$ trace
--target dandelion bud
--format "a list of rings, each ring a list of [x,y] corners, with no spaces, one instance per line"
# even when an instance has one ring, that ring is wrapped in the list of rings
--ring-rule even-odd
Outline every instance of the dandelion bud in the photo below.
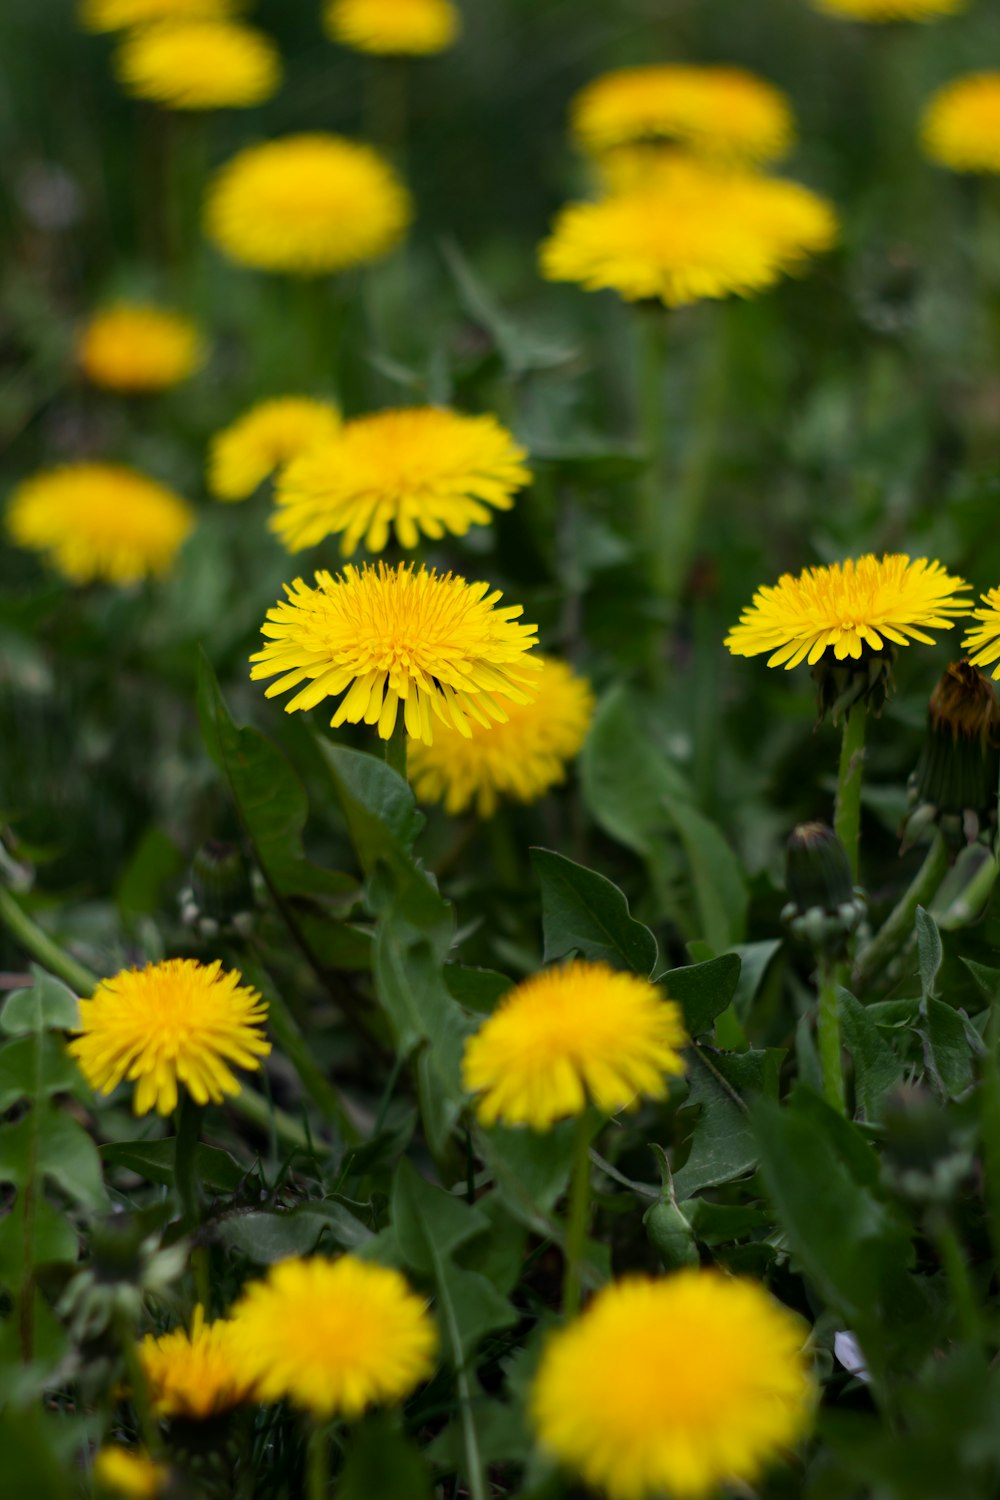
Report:
[[[949,665],[930,697],[927,734],[919,762],[909,781],[910,810],[903,827],[905,843],[914,844],[929,826],[936,825],[953,850],[990,836],[997,823],[997,792],[1000,775],[1000,705],[991,682],[967,660]]]
[[[209,939],[223,932],[235,932],[244,936],[253,921],[254,899],[249,868],[240,849],[234,844],[209,839],[197,852],[191,866],[189,883],[181,893],[181,916],[184,923]]]
[[[865,915],[865,902],[861,891],[854,886],[847,854],[836,834],[825,824],[813,822],[800,825],[792,832],[786,848],[786,887],[790,898],[781,915],[794,934],[814,948],[840,955],[845,951],[848,939],[856,933]]]
[[[890,1190],[911,1202],[928,1206],[942,1206],[950,1201],[972,1169],[974,1160],[972,1134],[969,1128],[958,1126],[952,1116],[923,1088],[911,1084],[899,1088],[885,1104],[883,1121],[885,1132],[882,1167],[882,1179]]]

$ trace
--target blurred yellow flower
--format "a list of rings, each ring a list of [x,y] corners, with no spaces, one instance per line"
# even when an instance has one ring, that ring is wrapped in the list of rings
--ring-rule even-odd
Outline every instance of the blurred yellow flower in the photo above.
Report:
[[[647,979],[615,970],[603,962],[575,961],[539,972],[511,989],[464,1048],[463,1080],[466,1090],[477,1095],[476,1112],[482,1124],[526,1125],[543,1132],[561,1118],[582,1114],[590,1101],[606,1115],[635,1106],[641,1097],[662,1098],[667,1092],[666,1076],[683,1074],[685,1066],[679,1050],[687,1041],[680,1009]]]
[[[954,171],[973,173],[1000,173],[1000,71],[975,73],[959,78],[944,86],[931,99],[923,116],[921,136],[924,151],[931,160]]]
[[[222,501],[242,501],[251,496],[258,487],[292,459],[317,444],[336,437],[341,425],[338,409],[333,403],[304,397],[289,396],[270,399],[258,403],[213,438],[209,455],[208,485],[212,494]]]
[[[836,660],[861,658],[863,648],[882,652],[888,643],[905,646],[911,640],[934,644],[926,629],[950,629],[969,604],[956,595],[969,587],[961,578],[950,576],[939,562],[911,558],[905,554],[885,554],[881,560],[869,553],[859,559],[806,569],[797,577],[785,573],[775,587],[762,587],[724,642],[732,654],[745,657],[770,652],[767,666],[791,669],[805,661],[812,667],[831,647]]]
[[[806,1352],[807,1326],[752,1280],[730,1278],[718,1272],[690,1269],[658,1279],[632,1275],[599,1291],[580,1318],[549,1336],[531,1393],[531,1415],[540,1443],[550,1454],[612,1500],[652,1500],[668,1494],[678,1500],[706,1500],[730,1483],[741,1488],[756,1481],[763,1469],[808,1432],[816,1403]]]
[[[535,686],[537,696],[530,704],[505,703],[508,720],[487,730],[474,723],[470,739],[444,726],[436,731],[433,745],[414,744],[410,749],[409,772],[416,795],[424,801],[443,801],[448,814],[460,814],[474,804],[479,818],[491,818],[502,798],[530,805],[566,779],[566,765],[580,752],[593,716],[594,701],[589,683],[563,662],[538,654],[542,669]]]
[[[177,1106],[179,1082],[198,1104],[219,1103],[241,1089],[228,1064],[255,1070],[271,1049],[262,1029],[267,1007],[255,989],[240,985],[241,974],[223,970],[219,961],[206,966],[192,959],[174,959],[124,971],[101,981],[90,999],[81,1000],[79,1034],[67,1047],[92,1087],[107,1095],[124,1080],[137,1083],[133,1106],[136,1115],[144,1115],[154,1108],[164,1116]]]
[[[182,544],[194,527],[194,513],[184,500],[162,485],[129,468],[97,462],[82,462],[39,473],[22,482],[14,491],[6,512],[6,530],[17,545],[43,554],[50,565],[74,583],[107,582],[125,586],[170,571]]]
[[[272,1267],[267,1278],[250,1285],[232,1311],[234,1347],[241,1366],[263,1402],[287,1399],[320,1420],[337,1415],[353,1420],[375,1403],[399,1403],[433,1371],[438,1339],[424,1301],[413,1292],[399,1272],[346,1255],[335,1261],[319,1258],[286,1260]]]
[[[536,627],[514,623],[524,610],[518,605],[495,609],[502,593],[485,583],[402,564],[393,569],[380,562],[377,568],[347,565],[340,576],[317,571],[315,589],[298,579],[286,589],[287,599],[268,612],[262,631],[269,643],[251,658],[254,681],[281,675],[265,692],[270,697],[300,686],[285,712],[310,709],[325,699],[345,694],[330,723],[377,723],[380,738],[391,738],[402,701],[407,735],[431,745],[434,718],[471,736],[470,718],[485,726],[507,720],[506,701],[527,702],[534,693],[538,661],[528,654],[537,643]]]
[[[1000,588],[994,588],[981,595],[982,607],[973,609],[970,616],[980,623],[968,631],[962,642],[963,650],[968,653],[973,664],[979,667],[995,666],[992,674],[993,680],[1000,680],[1000,643]]]
[[[460,14],[451,0],[327,0],[324,15],[326,30],[333,40],[362,52],[395,55],[427,55],[444,51],[456,40],[461,26]]]
[[[174,109],[193,110],[250,107],[271,98],[280,84],[282,73],[280,54],[270,38],[254,28],[226,20],[196,19],[147,25],[130,32],[121,43],[115,57],[116,75],[127,93]]]
[[[571,104],[571,129],[580,147],[594,153],[636,142],[669,141],[698,153],[753,164],[783,157],[794,143],[794,118],[788,100],[776,87],[740,68],[683,65],[653,65],[619,70],[599,77],[581,91]]]
[[[349,557],[362,542],[371,553],[383,550],[393,529],[401,547],[417,547],[422,533],[438,541],[447,534],[464,535],[472,524],[487,525],[492,519],[491,507],[505,511],[513,505],[513,493],[531,481],[524,451],[493,416],[470,416],[441,407],[385,410],[349,421],[332,440],[303,454],[285,469],[276,488],[277,509],[269,523],[291,553],[314,545],[333,533],[342,533],[341,552]]]
[[[222,1319],[206,1325],[203,1308],[199,1305],[195,1311],[190,1334],[181,1327],[161,1336],[147,1335],[140,1345],[139,1354],[153,1408],[159,1416],[203,1421],[249,1399],[253,1384],[239,1360],[234,1346],[232,1321]]]
[[[334,135],[316,133],[292,136],[245,149],[225,164],[209,186],[205,214],[206,234],[225,255],[236,263],[263,270],[308,276],[340,271],[386,256],[402,239],[413,215],[410,196],[391,166],[373,148]]]
[[[177,20],[193,18],[223,18],[235,14],[243,8],[242,0],[80,0],[79,17],[83,28],[95,32],[113,31],[161,20]]]
[[[117,1447],[104,1447],[95,1454],[92,1471],[95,1484],[127,1500],[156,1500],[165,1490],[170,1476],[168,1468],[155,1462],[144,1452],[135,1452]]]
[[[812,0],[816,8],[831,15],[846,19],[864,22],[881,23],[912,20],[922,22],[930,21],[959,12],[967,8],[971,0]]]
[[[146,303],[118,302],[99,310],[84,327],[77,342],[77,359],[86,378],[95,385],[124,393],[146,394],[163,390],[184,381],[204,362],[206,350],[197,326],[181,314]]]
[[[658,299],[670,307],[733,294],[747,296],[768,289],[784,275],[801,271],[811,256],[831,248],[839,230],[832,204],[801,185],[747,171],[731,171],[667,151],[652,161],[641,186],[627,185],[596,202],[571,204],[558,216],[551,235],[540,247],[541,272],[548,280],[577,282],[591,292],[611,288],[628,301]]]

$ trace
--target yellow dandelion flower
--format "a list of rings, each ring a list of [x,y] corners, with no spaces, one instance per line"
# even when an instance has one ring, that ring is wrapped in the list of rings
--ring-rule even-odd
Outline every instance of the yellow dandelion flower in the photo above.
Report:
[[[771,84],[740,68],[679,65],[653,65],[624,69],[603,75],[584,88],[571,103],[571,128],[576,141],[586,151],[598,153],[617,146],[639,142],[670,141],[699,154],[758,164],[785,156],[795,141],[794,117],[787,98]]]
[[[526,1125],[543,1132],[561,1118],[581,1114],[590,1100],[606,1115],[635,1106],[640,1097],[661,1098],[667,1093],[666,1077],[685,1071],[679,1050],[687,1041],[679,1008],[649,981],[598,962],[574,961],[537,973],[509,991],[477,1033],[466,1042],[463,1064],[464,1088],[478,1096],[477,1114],[482,1124]]]
[[[767,666],[793,668],[805,660],[812,667],[831,647],[836,660],[861,658],[863,648],[881,652],[887,645],[907,645],[911,639],[933,645],[928,629],[952,629],[955,617],[967,611],[968,601],[955,596],[970,585],[948,574],[940,562],[909,558],[906,554],[885,554],[881,560],[869,553],[859,559],[805,569],[797,578],[785,573],[776,586],[761,588],[724,642],[733,655],[750,656],[771,652]]]
[[[532,1390],[531,1417],[541,1444],[550,1454],[612,1500],[640,1500],[668,1495],[684,1500],[713,1496],[727,1483],[752,1484],[767,1465],[809,1431],[816,1398],[805,1349],[808,1327],[754,1281],[691,1268],[665,1278],[629,1277],[600,1290],[579,1319],[549,1337]]]
[[[905,21],[929,22],[960,12],[967,8],[971,0],[813,0],[815,8],[838,18],[871,23],[883,23]]]
[[[94,32],[116,31],[156,21],[228,17],[243,9],[242,0],[80,0],[79,17],[84,29]]]
[[[924,152],[933,161],[956,172],[1000,174],[1000,71],[974,73],[955,80],[942,88],[931,98],[923,117],[921,135]]]
[[[670,307],[734,294],[748,296],[768,289],[784,275],[801,271],[811,256],[831,248],[837,237],[837,218],[830,203],[799,184],[738,170],[730,171],[671,152],[661,153],[641,184],[615,190],[597,202],[568,205],[557,218],[551,236],[540,247],[541,272],[548,280],[577,282],[590,291],[613,289],[626,300],[658,299]]]
[[[252,27],[225,20],[199,19],[143,26],[130,33],[120,45],[115,58],[116,75],[127,94],[175,109],[194,110],[250,107],[269,99],[276,91],[283,76],[279,52],[269,37]]]
[[[187,379],[204,361],[206,350],[197,326],[185,316],[151,304],[119,302],[99,310],[84,327],[77,342],[77,359],[86,378],[94,385],[124,393],[146,394],[169,388]]]
[[[461,28],[460,14],[451,0],[328,0],[324,13],[326,30],[334,41],[362,52],[386,55],[427,55],[444,51],[454,43]]]
[[[226,1095],[238,1094],[240,1087],[228,1064],[255,1071],[271,1049],[261,1029],[266,1016],[266,1005],[254,989],[241,985],[239,972],[222,970],[220,961],[207,966],[190,959],[176,959],[125,971],[101,981],[90,1000],[81,1000],[79,1033],[68,1048],[92,1087],[107,1095],[124,1080],[137,1083],[133,1105],[135,1114],[144,1115],[155,1107],[160,1114],[171,1114],[178,1102],[178,1083],[182,1083],[197,1104],[221,1103]]]
[[[239,264],[262,270],[309,276],[342,271],[386,256],[401,241],[413,215],[410,196],[391,166],[373,148],[337,136],[316,133],[292,136],[245,149],[225,164],[209,187],[205,212],[206,233],[224,255]]]
[[[489,524],[492,509],[508,510],[514,493],[531,480],[524,451],[493,416],[470,416],[440,407],[386,410],[349,421],[330,442],[310,450],[289,465],[280,478],[271,526],[291,553],[314,545],[333,533],[342,533],[341,552],[350,557],[362,542],[373,553],[385,548],[392,528],[402,547],[417,547],[422,532],[437,541],[447,534],[464,535],[472,524]]]
[[[209,460],[208,486],[212,494],[222,501],[243,501],[281,467],[311,447],[336,437],[341,425],[338,409],[332,403],[303,397],[290,396],[271,399],[258,403],[213,438]]]
[[[973,665],[980,667],[994,666],[992,676],[995,681],[1000,679],[1000,654],[1000,588],[994,588],[981,595],[982,607],[971,610],[971,616],[980,623],[968,631],[962,642],[963,651],[968,655]]]
[[[204,1420],[228,1410],[249,1398],[254,1385],[237,1357],[233,1337],[234,1324],[229,1320],[218,1320],[206,1326],[203,1307],[198,1306],[195,1311],[190,1334],[181,1327],[161,1336],[147,1335],[140,1345],[139,1354],[154,1409],[160,1416]]]
[[[166,1490],[170,1475],[167,1467],[155,1462],[144,1452],[134,1452],[118,1447],[104,1447],[95,1454],[92,1471],[95,1484],[128,1500],[154,1500]]]
[[[272,1267],[266,1279],[251,1284],[233,1309],[234,1343],[242,1368],[254,1384],[258,1398],[266,1402],[287,1399],[322,1420],[339,1415],[353,1420],[375,1403],[399,1403],[432,1372],[438,1341],[435,1327],[423,1300],[416,1295],[399,1272],[346,1255],[335,1261],[320,1258],[287,1260]]]
[[[532,804],[565,779],[567,763],[579,753],[593,717],[594,700],[589,683],[563,662],[538,654],[537,660],[543,665],[535,686],[537,697],[529,704],[505,703],[508,720],[487,730],[474,723],[469,739],[448,728],[437,729],[432,747],[416,743],[410,750],[409,775],[417,796],[426,801],[443,801],[448,814],[459,814],[474,804],[479,818],[491,818],[502,799]]]
[[[53,567],[72,582],[82,584],[100,580],[124,586],[169,571],[194,524],[194,513],[185,501],[164,486],[126,467],[94,462],[80,462],[34,475],[16,487],[6,513],[6,530],[17,545],[42,553]]]
[[[315,589],[298,579],[286,589],[287,599],[269,611],[262,632],[270,641],[252,657],[254,681],[281,675],[265,690],[268,697],[300,687],[285,712],[314,708],[321,700],[345,694],[330,723],[334,728],[346,722],[376,724],[381,738],[390,739],[402,700],[406,732],[411,738],[432,744],[434,718],[471,736],[470,718],[485,727],[507,720],[507,701],[528,702],[534,691],[539,662],[528,654],[537,643],[536,626],[515,623],[523,611],[521,605],[494,608],[503,594],[481,581],[470,585],[462,577],[401,564],[391,569],[380,563],[377,568],[347,566],[340,576],[317,571]]]

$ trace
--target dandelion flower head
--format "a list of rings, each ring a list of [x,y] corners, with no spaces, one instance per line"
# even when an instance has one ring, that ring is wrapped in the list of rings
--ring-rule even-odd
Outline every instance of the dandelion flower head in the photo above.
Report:
[[[438,1335],[423,1300],[414,1293],[399,1272],[346,1255],[334,1261],[320,1258],[286,1260],[273,1266],[266,1278],[250,1285],[232,1311],[234,1338],[242,1368],[254,1384],[257,1397],[266,1402],[287,1399],[322,1420],[337,1415],[353,1420],[375,1403],[400,1403],[433,1371]]]
[[[341,553],[350,557],[362,542],[371,553],[383,550],[393,529],[401,547],[417,547],[422,533],[438,541],[447,534],[464,535],[472,524],[488,524],[494,510],[511,508],[514,493],[530,481],[525,452],[493,416],[471,416],[439,407],[389,409],[349,421],[330,441],[303,454],[281,476],[271,526],[292,553],[314,545],[335,532],[341,535]]]
[[[667,1495],[683,1500],[714,1496],[727,1481],[751,1485],[769,1462],[807,1433],[816,1400],[805,1351],[807,1326],[754,1281],[691,1268],[661,1279],[633,1276],[603,1288],[577,1320],[549,1337],[531,1393],[531,1416],[542,1447],[595,1488],[616,1500],[640,1500]]]
[[[417,743],[410,749],[409,772],[416,795],[424,801],[443,801],[447,814],[458,815],[473,805],[479,818],[490,819],[503,799],[530,805],[566,779],[566,766],[581,750],[593,715],[594,701],[589,683],[561,661],[538,654],[542,669],[536,681],[534,701],[526,704],[506,701],[507,721],[487,729],[473,722],[469,738],[450,728],[438,727],[432,747]]]
[[[605,963],[578,960],[542,971],[510,989],[477,1033],[466,1042],[462,1079],[467,1090],[479,1096],[475,1109],[482,1124],[526,1125],[543,1132],[561,1118],[582,1114],[590,1101],[607,1115],[636,1105],[640,1097],[664,1098],[669,1076],[683,1074],[684,1063],[679,1050],[687,1042],[680,1009],[647,979],[613,969]]]
[[[785,156],[794,142],[794,116],[786,98],[776,87],[740,68],[679,65],[654,65],[619,70],[599,77],[581,91],[571,105],[571,129],[581,148],[593,153],[636,142],[667,141],[704,155],[759,164]]]
[[[141,27],[128,33],[116,52],[115,67],[118,79],[128,94],[175,109],[196,110],[250,107],[269,99],[279,87],[282,73],[279,52],[269,37],[254,28],[227,20],[197,19],[181,21],[166,21]]]
[[[86,378],[94,385],[123,393],[146,394],[169,388],[187,379],[205,360],[205,346],[196,324],[180,314],[148,303],[117,302],[99,310],[84,327],[77,342],[77,359]]]
[[[970,0],[813,0],[814,7],[830,15],[843,19],[871,23],[886,23],[904,21],[930,22],[957,13],[967,8]]]
[[[125,971],[101,982],[90,999],[81,1001],[79,1033],[68,1047],[92,1088],[109,1095],[123,1080],[136,1083],[133,1105],[136,1116],[154,1109],[166,1116],[178,1105],[178,1085],[182,1083],[197,1104],[222,1103],[225,1096],[239,1094],[240,1086],[229,1065],[255,1070],[271,1049],[262,1030],[267,1008],[257,992],[241,983],[240,973],[222,970],[218,961],[206,966],[192,959],[173,959]]]
[[[540,251],[541,272],[548,280],[577,282],[590,291],[612,289],[628,301],[656,299],[671,307],[731,295],[751,296],[772,287],[782,276],[803,270],[811,256],[832,248],[838,233],[837,217],[829,202],[801,185],[743,170],[729,170],[672,152],[664,152],[639,184],[626,185],[595,202],[571,204],[562,211]]]
[[[327,32],[333,40],[359,51],[374,54],[403,55],[429,55],[448,49],[456,39],[461,27],[460,15],[452,0],[328,0],[324,14]]]
[[[205,1420],[232,1408],[250,1398],[252,1384],[237,1357],[233,1337],[234,1323],[221,1319],[206,1325],[203,1307],[195,1310],[190,1334],[182,1327],[160,1336],[147,1335],[140,1344],[139,1354],[153,1407],[160,1417]]]
[[[229,17],[243,9],[242,0],[81,0],[79,11],[80,22],[84,29],[94,32],[114,31],[162,20],[179,20]]]
[[[214,437],[210,450],[208,480],[209,489],[216,498],[225,501],[241,501],[250,497],[256,489],[284,465],[313,446],[336,437],[341,425],[338,409],[332,403],[304,397],[285,396],[259,402]]]
[[[165,1492],[170,1476],[169,1468],[156,1462],[146,1452],[135,1452],[115,1446],[107,1446],[99,1450],[94,1457],[92,1472],[95,1484],[127,1500],[155,1500]]]
[[[96,462],[82,462],[35,474],[16,487],[8,506],[5,525],[15,544],[44,555],[49,564],[74,584],[103,581],[123,586],[170,571],[182,544],[194,526],[194,513],[185,501],[162,485],[128,468]]]
[[[922,143],[925,154],[933,161],[956,172],[1000,174],[1000,71],[976,73],[957,79],[940,89],[932,98],[924,114],[922,125]]]
[[[969,604],[957,594],[969,587],[961,578],[950,576],[939,562],[911,558],[905,554],[885,554],[880,560],[870,553],[856,560],[805,569],[797,578],[785,573],[776,586],[761,588],[724,642],[733,655],[748,656],[770,653],[767,666],[790,669],[805,661],[812,667],[830,649],[837,661],[860,658],[864,647],[876,652],[914,640],[933,645],[928,629],[950,629]]]
[[[981,596],[981,606],[971,610],[971,615],[978,623],[966,633],[962,644],[973,665],[979,667],[993,667],[992,676],[994,680],[1000,680],[1000,588],[993,588]]]
[[[502,595],[485,583],[402,564],[390,569],[381,562],[377,567],[348,565],[339,576],[317,571],[315,588],[298,579],[286,590],[287,599],[268,612],[262,631],[268,642],[253,658],[252,679],[279,678],[266,689],[268,697],[298,688],[285,711],[311,709],[326,698],[344,695],[330,723],[334,728],[346,722],[376,725],[381,739],[391,738],[402,702],[406,734],[431,745],[435,720],[471,736],[470,718],[484,727],[507,720],[507,701],[525,702],[535,693],[538,661],[528,654],[537,643],[536,626],[517,623],[522,606],[495,607]]]
[[[205,232],[226,257],[239,264],[261,270],[308,276],[339,272],[386,256],[402,239],[413,215],[410,195],[389,163],[371,147],[329,134],[316,133],[290,136],[244,149],[223,166],[209,186],[205,210]]]

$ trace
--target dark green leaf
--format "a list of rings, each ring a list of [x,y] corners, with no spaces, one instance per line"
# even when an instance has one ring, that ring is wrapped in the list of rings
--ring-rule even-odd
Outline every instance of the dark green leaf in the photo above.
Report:
[[[757,1153],[748,1115],[748,1098],[760,1092],[776,1093],[778,1073],[784,1053],[776,1050],[724,1053],[701,1047],[688,1049],[689,1106],[700,1106],[690,1153],[684,1165],[674,1174],[674,1188],[679,1201],[706,1187],[718,1185],[748,1173],[756,1165]]]
[[[689,1035],[695,1037],[711,1030],[716,1018],[728,1007],[736,992],[741,972],[741,960],[737,955],[729,954],[701,963],[668,971],[659,977],[667,994],[681,1005]]]
[[[378,755],[355,751],[322,738],[317,742],[330,771],[338,801],[348,827],[353,847],[366,874],[371,875],[380,861],[391,862],[411,854],[414,843],[425,822],[424,815],[417,810],[414,796],[408,784]]]
[[[513,981],[505,975],[492,970],[473,968],[454,963],[446,963],[443,972],[446,987],[453,998],[466,1009],[483,1014],[491,1013],[500,999],[512,986]]]
[[[690,866],[696,897],[702,934],[716,951],[737,944],[744,938],[749,897],[744,872],[738,859],[718,828],[688,802],[669,797],[664,802],[670,821],[681,840]]]
[[[943,1001],[929,998],[924,1001],[924,1021],[920,1030],[925,1046],[925,1060],[935,1084],[946,1097],[959,1098],[974,1082],[973,1041],[975,1034],[966,1019],[957,1011]],[[982,1050],[977,1038],[976,1051]]]
[[[531,849],[531,859],[541,887],[545,949],[544,958],[548,962],[575,951],[587,958],[602,960],[644,975],[651,974],[657,960],[657,943],[651,931],[631,917],[627,900],[618,887],[604,877],[552,851],[536,847]]]
[[[59,1093],[79,1091],[83,1086],[82,1077],[73,1059],[68,1056],[63,1038],[48,1031],[35,1035],[20,1036],[0,1049],[0,1115],[24,1099],[41,1100]]]
[[[345,1462],[336,1486],[338,1500],[432,1500],[432,1483],[427,1465],[417,1449],[407,1440],[388,1416],[381,1414],[368,1417],[352,1431],[348,1443]]]
[[[102,1180],[100,1158],[96,1147],[86,1132],[66,1114],[54,1108],[38,1104],[16,1123],[0,1129],[0,1181],[11,1183],[22,1190],[37,1179],[44,1178],[54,1184],[72,1201],[97,1213],[106,1210],[108,1203]]]
[[[173,1185],[176,1141],[172,1137],[153,1141],[128,1141],[106,1144],[100,1147],[101,1158],[108,1166],[126,1169],[148,1181],[163,1185]],[[202,1185],[216,1192],[231,1193],[239,1188],[247,1176],[247,1169],[221,1148],[199,1143],[197,1150],[197,1172]]]
[[[581,755],[580,768],[582,790],[590,814],[609,835],[646,858],[653,854],[657,835],[668,828],[666,801],[691,798],[689,783],[650,738],[640,712],[624,688],[616,687],[601,700]]]
[[[840,989],[839,1000],[844,1042],[853,1059],[856,1106],[863,1119],[874,1122],[880,1119],[884,1097],[902,1082],[905,1072],[904,1064],[867,1011],[850,992]]]
[[[11,1037],[44,1031],[74,1030],[79,1024],[79,1001],[67,986],[43,969],[33,965],[31,970],[34,982],[32,987],[12,992],[7,998],[0,1013],[0,1029]]]
[[[213,1223],[213,1236],[217,1242],[259,1264],[270,1264],[291,1256],[305,1256],[336,1248],[355,1252],[372,1239],[371,1231],[342,1205],[333,1200],[304,1206],[284,1213],[253,1210],[226,1216]]]
[[[918,907],[916,913],[916,927],[918,943],[919,969],[923,996],[927,999],[936,993],[936,981],[943,959],[943,950],[940,934],[933,917],[922,907]]]

